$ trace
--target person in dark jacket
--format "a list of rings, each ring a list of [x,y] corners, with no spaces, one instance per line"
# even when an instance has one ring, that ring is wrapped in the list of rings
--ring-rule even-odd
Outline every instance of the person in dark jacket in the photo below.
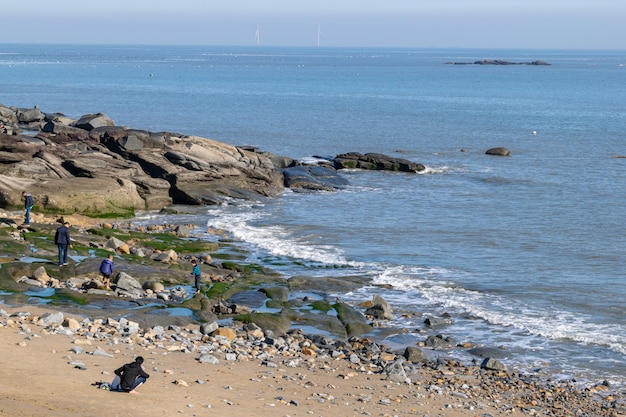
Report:
[[[114,386],[111,388],[122,391],[135,394],[138,387],[145,383],[149,375],[143,370],[142,365],[144,361],[143,357],[139,356],[135,359],[135,361],[124,365],[113,372],[120,377],[120,381],[119,386]]]
[[[25,203],[24,204],[25,212],[24,225],[28,226],[29,224],[30,226],[30,213],[34,205],[34,201],[32,196],[29,192],[23,191],[22,194]]]
[[[109,254],[107,258],[103,260],[100,266],[100,271],[102,274],[102,280],[103,284],[107,290],[111,290],[110,283],[111,283],[110,279],[113,273],[114,267],[113,254]]]
[[[67,259],[68,247],[73,248],[71,241],[69,226],[69,222],[65,221],[62,226],[58,228],[55,234],[55,243],[58,248],[59,266],[68,265]]]

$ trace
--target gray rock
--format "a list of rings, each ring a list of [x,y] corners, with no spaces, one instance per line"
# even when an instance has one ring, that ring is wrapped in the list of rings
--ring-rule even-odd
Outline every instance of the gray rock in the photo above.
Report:
[[[37,106],[33,107],[35,108],[29,109],[17,109],[16,113],[18,122],[25,124],[28,124],[36,122],[40,122],[44,120],[45,116]]]
[[[117,238],[113,237],[104,242],[104,247],[108,249],[111,249],[116,250],[121,247],[125,245],[126,245],[126,243]]]
[[[405,383],[410,384],[411,380],[407,376],[403,366],[404,362],[404,358],[400,358],[385,366],[384,371],[387,377],[387,380],[398,383]]]
[[[434,348],[439,348],[444,347],[449,345],[449,344],[442,336],[438,335],[436,336],[430,336],[426,338],[425,344],[426,346]]]
[[[116,285],[116,290],[121,291],[119,290],[132,294],[139,294],[139,295],[143,294],[142,285],[135,279],[129,275],[124,272],[120,272],[117,276],[115,283]]]
[[[203,323],[200,326],[200,332],[204,335],[212,334],[211,333],[219,328],[219,325],[216,320],[211,322]]]
[[[498,371],[506,371],[507,367],[501,362],[496,359],[490,358],[485,358],[481,364],[481,369],[491,370]]]
[[[468,353],[478,357],[485,358],[494,358],[501,359],[507,356],[508,353],[504,350],[499,348],[483,347],[476,347],[468,349]]]
[[[425,358],[425,356],[423,352],[420,348],[412,346],[407,346],[403,354],[404,358],[408,361],[413,363],[417,363],[424,362]]]
[[[486,152],[487,155],[502,156],[509,156],[510,154],[510,150],[506,148],[502,147],[497,147],[489,149]]]
[[[198,362],[203,363],[215,364],[219,364],[219,359],[213,355],[209,354],[203,354],[198,358]]]
[[[114,356],[101,349],[102,348],[98,348],[91,354],[94,356],[100,356],[112,358]]]
[[[84,353],[84,349],[82,347],[78,346],[73,346],[70,350],[71,352],[76,354],[80,354]]]
[[[380,170],[404,172],[417,172],[425,170],[425,166],[421,164],[416,163],[400,158],[396,158],[381,154],[375,153],[369,153],[365,155],[355,152],[342,154],[335,157],[333,164],[336,169],[353,169]]]
[[[433,317],[429,317],[431,318],[426,318],[424,321],[425,325],[429,327],[440,327],[450,325],[453,323],[452,319],[447,317],[439,318]]]
[[[366,315],[374,317],[376,319],[393,320],[393,311],[391,307],[382,296],[378,295],[373,296],[372,306],[366,310]]]
[[[314,166],[297,166],[293,167],[282,169],[285,186],[291,189],[298,190],[331,191],[343,188],[348,184],[347,180],[339,175],[334,168],[330,167]]]
[[[54,313],[45,313],[40,317],[39,322],[41,324],[45,326],[55,325],[59,325],[63,323],[64,319],[64,316],[62,312],[58,312]]]
[[[164,291],[165,289],[164,285],[162,283],[152,280],[147,280],[149,281],[145,281],[142,285],[143,290],[149,290],[155,293],[159,293]]]
[[[89,131],[99,127],[106,126],[113,126],[115,125],[114,121],[104,114],[100,113],[95,114],[91,114],[83,115],[79,120],[74,123],[74,127]]]

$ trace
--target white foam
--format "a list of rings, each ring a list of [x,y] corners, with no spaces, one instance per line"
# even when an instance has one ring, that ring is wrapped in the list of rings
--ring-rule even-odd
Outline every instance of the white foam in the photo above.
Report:
[[[556,306],[534,306],[530,303],[523,302],[459,287],[446,280],[452,272],[444,269],[428,268],[412,268],[396,267],[385,271],[374,279],[374,283],[389,286],[404,293],[405,297],[395,297],[397,302],[412,303],[418,295],[447,309],[452,309],[458,312],[481,318],[490,325],[520,330],[529,334],[555,340],[568,340],[585,344],[603,345],[620,354],[626,354],[626,326],[618,323],[604,324],[595,322],[592,316],[577,314],[560,309]]]
[[[449,172],[452,171],[452,168],[448,166],[433,167],[429,166],[425,166],[425,169],[416,173],[424,175],[427,174],[444,174]]]
[[[295,236],[284,226],[269,226],[259,227],[251,224],[267,215],[258,210],[248,210],[232,212],[225,212],[216,210],[208,220],[207,226],[227,231],[233,238],[253,245],[275,256],[307,260],[329,264],[339,264],[343,265],[348,263],[342,252],[337,248],[330,245],[314,244],[304,238]]]

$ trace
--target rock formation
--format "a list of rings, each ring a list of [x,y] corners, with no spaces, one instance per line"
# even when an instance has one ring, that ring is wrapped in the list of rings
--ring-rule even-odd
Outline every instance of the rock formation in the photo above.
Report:
[[[0,119],[8,128],[6,133],[0,133],[0,205],[6,207],[20,207],[21,191],[28,190],[34,195],[36,205],[43,209],[97,215],[130,215],[137,209],[159,209],[172,204],[219,204],[228,197],[241,198],[276,195],[284,189],[283,177],[266,155],[209,139],[166,132],[156,133],[116,126],[113,121],[101,113],[83,116],[76,121],[57,114],[46,115],[37,108],[28,111],[0,106]],[[19,133],[22,129],[37,130],[33,135]]]
[[[209,139],[168,132],[152,132],[118,126],[104,113],[88,114],[75,120],[58,113],[43,113],[39,108],[23,109],[0,105],[0,123],[4,126],[0,131],[0,208],[18,208],[22,206],[21,193],[27,189],[35,198],[35,210],[68,214],[77,213],[93,216],[132,216],[136,210],[158,210],[174,204],[191,205],[209,205],[220,204],[230,198],[250,199],[279,194],[286,187],[302,192],[331,191],[344,188],[349,182],[336,171],[348,168],[410,172],[423,171],[425,166],[407,160],[374,153],[361,154],[356,152],[339,155],[332,160],[321,158],[316,162],[305,164],[286,157],[259,151],[252,147],[239,147]]]

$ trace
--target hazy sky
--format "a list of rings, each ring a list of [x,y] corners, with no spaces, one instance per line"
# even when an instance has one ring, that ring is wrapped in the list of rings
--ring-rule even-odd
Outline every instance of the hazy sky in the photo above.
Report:
[[[0,9],[0,43],[85,43],[142,44],[254,45],[258,27],[262,46],[316,46],[319,37],[321,46],[341,46],[530,48],[626,49],[626,0],[308,0],[103,0],[30,0],[10,1],[4,0]]]

